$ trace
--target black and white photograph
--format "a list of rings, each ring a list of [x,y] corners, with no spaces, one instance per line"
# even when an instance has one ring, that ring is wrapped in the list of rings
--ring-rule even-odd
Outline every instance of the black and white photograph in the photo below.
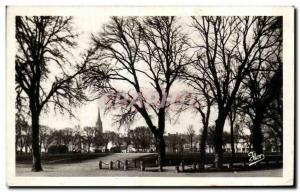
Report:
[[[6,76],[7,162],[7,182],[9,186],[284,186],[294,186],[294,23],[294,7],[100,7],[38,7],[7,6]]]

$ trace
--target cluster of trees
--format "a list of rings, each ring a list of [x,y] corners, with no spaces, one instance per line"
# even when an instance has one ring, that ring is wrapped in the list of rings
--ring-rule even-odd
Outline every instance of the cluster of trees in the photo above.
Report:
[[[81,129],[79,125],[72,128],[57,129],[46,126],[40,125],[39,147],[45,153],[52,153],[48,149],[51,147],[55,149],[60,149],[60,147],[65,147],[67,152],[80,153],[85,152],[89,153],[92,152],[121,152],[123,149],[126,152],[154,152],[157,150],[152,146],[155,146],[155,140],[149,128],[143,126],[139,126],[134,129],[129,129],[126,133],[122,134],[111,131],[107,131],[103,133],[99,133],[97,128],[87,126]],[[199,148],[198,144],[201,139],[201,134],[197,134],[193,126],[189,125],[185,133],[168,134],[164,136],[166,142],[166,146],[170,152],[198,152]],[[16,154],[27,154],[32,152],[30,141],[31,142],[30,127],[26,121],[18,121],[16,127]],[[214,128],[209,126],[206,146],[209,147],[213,152],[214,144]],[[225,131],[223,135],[223,146],[231,142],[230,133]],[[244,139],[242,134],[235,132],[235,143],[239,143],[239,138],[246,142],[249,138]],[[275,145],[269,142],[266,146],[270,147]],[[112,147],[108,150],[108,144],[111,143]],[[268,141],[272,142],[269,138]]]
[[[168,146],[169,151],[176,152],[182,152],[186,151],[193,152],[197,152],[202,150],[201,146],[202,146],[201,140],[202,138],[203,131],[204,130],[200,129],[200,134],[196,134],[196,132],[192,125],[188,126],[187,131],[184,133],[169,134],[165,136],[166,142],[167,148]],[[241,132],[234,132],[235,139],[234,142],[234,150],[238,147],[237,144],[241,144],[239,145],[240,149],[240,152],[242,152],[242,148],[250,148],[250,143],[248,143],[249,139],[249,135],[245,134]],[[208,132],[206,140],[205,147],[207,147],[210,149],[205,152],[210,151],[210,152],[214,151],[214,140],[215,130],[213,126],[208,127]],[[227,131],[224,131],[223,136],[223,148],[224,152],[226,150],[225,148],[227,144],[231,144],[231,133]],[[275,145],[272,143],[268,143],[269,150],[271,150],[271,147]],[[237,130],[239,129],[234,129]]]
[[[131,144],[137,151],[148,152],[150,151],[151,146],[154,142],[154,138],[153,135],[149,129],[150,128],[148,128],[144,126],[139,126],[141,127],[137,127],[133,130],[129,130],[127,134],[127,137],[129,142],[126,142],[127,146],[126,147],[126,151],[127,149],[128,144]]]
[[[45,153],[48,152],[48,148],[51,146],[71,146],[70,151],[75,151],[76,148],[80,148],[82,145],[81,143],[85,142],[86,144],[86,136],[82,133],[83,132],[75,127],[75,129],[70,128],[58,129],[51,128],[47,126],[40,125],[39,138],[39,146],[41,151],[42,149]],[[31,132],[31,128],[25,120],[24,123],[18,122],[17,121],[16,128],[16,153],[22,154],[23,153],[31,153],[32,151],[31,142],[32,138],[30,132]]]
[[[122,148],[123,149],[127,152],[130,145],[134,147],[136,151],[145,152],[149,151],[150,146],[153,142],[153,136],[147,127],[143,126],[139,126],[141,127],[137,127],[134,129],[129,129],[126,133],[122,134],[112,131],[108,131],[103,133],[99,133],[97,129],[98,128],[90,127],[84,127],[84,134],[86,138],[87,148],[88,146],[88,152],[90,152],[91,145],[92,146],[97,150],[98,149],[104,148],[104,151],[108,151],[108,144],[111,143],[113,147],[114,152],[121,152]]]
[[[16,149],[15,147],[16,152],[18,152],[22,153],[24,148],[25,153],[29,153],[27,152],[31,151],[31,128],[25,118],[21,113],[17,113],[16,116],[16,120],[15,139],[15,143]]]
[[[227,119],[231,127],[232,159],[234,159],[234,127],[238,125],[248,124],[251,132],[251,141],[253,149],[256,153],[262,153],[262,147],[263,135],[262,130],[263,126],[263,122],[271,122],[267,120],[268,115],[267,111],[271,110],[280,116],[283,110],[273,110],[270,108],[273,102],[278,106],[282,106],[282,94],[282,17],[200,17],[202,18],[193,17],[193,25],[201,40],[196,45],[198,59],[191,66],[191,72],[187,72],[187,76],[188,82],[201,97],[195,108],[201,113],[203,126],[202,143],[207,139],[207,130],[209,125],[210,113],[213,106],[217,111],[217,117],[213,125],[215,130],[214,137],[216,167],[221,167],[223,154],[222,150],[224,126]],[[204,146],[202,146],[201,157],[203,164],[205,160]],[[282,132],[282,126],[276,126],[277,132]]]
[[[227,120],[231,128],[230,137],[233,145],[235,138],[234,133],[238,126],[248,128],[251,133],[250,142],[254,151],[258,153],[264,152],[262,146],[265,129],[277,139],[282,149],[282,17],[267,17],[253,16],[234,17],[208,16],[185,18],[162,16],[164,17],[112,17],[103,27],[100,33],[92,36],[90,49],[84,53],[82,59],[74,65],[67,55],[76,45],[75,41],[76,35],[72,27],[71,17],[16,17],[16,38],[18,45],[18,51],[16,57],[17,110],[21,111],[22,106],[28,106],[31,118],[31,137],[33,156],[33,171],[41,171],[39,144],[39,115],[43,109],[47,110],[50,104],[54,104],[55,108],[72,114],[71,107],[77,106],[80,102],[93,99],[86,96],[83,91],[87,88],[98,96],[109,95],[107,110],[115,115],[115,121],[121,125],[132,122],[139,116],[144,119],[148,129],[153,135],[158,157],[158,164],[161,169],[166,159],[165,152],[166,145],[164,137],[166,121],[175,113],[186,110],[193,110],[198,112],[202,119],[198,126],[202,128],[200,158],[204,165],[205,159],[205,149],[210,125],[214,127],[213,137],[216,167],[222,167],[224,135],[224,125]],[[165,102],[175,88],[179,84],[189,85],[194,100],[191,106],[188,102]],[[158,102],[148,102],[142,92],[150,91],[156,97]],[[216,111],[216,118],[211,120],[211,111]],[[177,111],[172,110],[174,105],[181,106]],[[46,82],[53,82],[50,87]],[[50,64],[57,65],[49,68]],[[140,102],[133,102],[138,98]],[[234,159],[234,146],[232,153]]]
[[[263,123],[267,117],[268,111],[276,112],[281,117],[282,67],[282,17],[203,17],[192,17],[191,25],[196,37],[191,38],[184,30],[180,18],[172,17],[147,17],[143,18],[127,17],[113,17],[109,23],[105,26],[100,34],[92,38],[94,51],[97,59],[91,64],[92,70],[85,77],[84,81],[100,94],[104,93],[109,94],[114,107],[119,105],[121,109],[117,117],[120,123],[133,121],[137,114],[142,116],[155,137],[158,154],[158,162],[161,166],[165,159],[165,142],[163,136],[165,128],[166,117],[172,113],[171,107],[172,103],[165,102],[176,82],[184,81],[191,87],[196,100],[192,107],[201,114],[203,130],[201,141],[201,157],[203,164],[205,160],[205,145],[207,138],[208,127],[211,123],[210,116],[212,108],[218,113],[213,125],[214,129],[215,163],[217,167],[222,167],[223,151],[223,137],[225,121],[229,120],[231,127],[231,138],[233,144],[234,138],[233,129],[239,117],[247,117],[245,121],[250,122],[251,142],[255,152],[262,153],[262,147],[263,135],[262,131]],[[134,96],[142,93],[147,89],[151,89],[158,98],[160,105],[145,101],[142,94],[141,102],[130,105]],[[127,85],[128,90],[120,89],[115,82],[121,82]],[[270,126],[275,129],[281,139],[281,126]],[[118,102],[117,97],[121,91],[127,93]],[[270,108],[272,103],[278,107],[276,110]],[[99,83],[99,77],[103,77],[106,81]],[[124,101],[128,104],[127,108],[123,109]]]
[[[145,152],[149,152],[150,147],[153,143],[153,136],[147,127],[141,126],[134,129],[130,129],[126,134],[122,134],[112,131],[107,131],[103,133],[99,133],[97,128],[88,126],[81,129],[79,125],[72,128],[56,129],[45,126],[40,125],[39,139],[39,143],[40,149],[46,153],[48,152],[49,147],[54,146],[66,146],[69,152],[91,152],[92,146],[95,151],[93,152],[101,152],[103,151],[108,152],[108,144],[111,143],[115,151],[120,152],[123,146],[127,152],[129,145],[134,147],[136,151]],[[26,121],[23,122],[17,122],[16,129],[16,153],[20,154],[25,153],[32,153],[31,142],[30,127]]]

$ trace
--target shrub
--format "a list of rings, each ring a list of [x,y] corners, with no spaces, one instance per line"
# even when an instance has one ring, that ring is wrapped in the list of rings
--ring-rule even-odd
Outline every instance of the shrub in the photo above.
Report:
[[[115,153],[121,153],[121,151],[120,147],[112,147],[110,150],[110,152]]]
[[[57,154],[68,153],[68,147],[64,145],[58,145],[56,146],[50,146],[48,149],[48,153],[53,154]]]

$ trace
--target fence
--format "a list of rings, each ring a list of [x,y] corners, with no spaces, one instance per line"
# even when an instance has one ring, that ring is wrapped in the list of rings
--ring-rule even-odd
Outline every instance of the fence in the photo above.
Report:
[[[104,162],[100,160],[99,163],[99,169],[104,169],[104,166],[109,169],[111,170],[115,169],[122,170],[120,169],[127,170],[130,168],[140,168],[141,171],[145,171],[145,162],[143,161],[134,160],[132,161],[125,160],[123,161],[119,160],[115,161],[111,161],[107,163]]]
[[[126,160],[122,161],[121,160],[113,161],[106,163],[100,160],[99,163],[99,169],[104,169],[104,166],[109,169],[112,170],[116,169],[119,170],[128,170],[129,168],[138,169],[141,171],[145,171],[147,166],[148,168],[153,167],[157,167],[158,165],[157,160],[156,160],[154,165],[149,161],[145,161],[136,159],[131,161]],[[197,171],[203,171],[205,170],[205,166],[200,163],[201,162],[193,161],[192,163],[189,161],[181,160],[180,163],[175,164],[175,172],[180,173],[178,172]],[[275,157],[277,158],[267,156],[267,157],[255,165],[256,168],[262,166],[279,166],[282,162],[282,157]],[[248,162],[249,158],[243,158],[238,160],[238,162],[231,162],[225,161],[224,165],[227,165],[228,168],[230,168],[230,163],[232,163],[239,166],[247,169],[251,169],[249,161]],[[212,167],[210,168],[214,168],[214,163],[207,163],[206,165]],[[174,162],[170,161],[168,162],[169,166],[173,166]],[[162,171],[162,167],[159,167],[159,171]]]
[[[255,169],[259,168],[274,167],[278,167],[282,166],[282,157],[279,157],[279,156],[275,158],[269,157],[264,158],[263,160],[251,165],[251,162],[248,161],[250,159],[248,158],[247,160],[247,162],[245,158],[242,159],[242,162],[228,162],[224,163],[225,167],[230,168],[230,163],[235,164],[235,167],[239,167],[244,169],[243,170],[247,169],[251,169],[255,168]],[[175,171],[177,172],[196,171],[205,171],[205,166],[203,165],[199,162],[186,163],[184,160],[182,160],[179,165],[175,165]],[[205,164],[211,168],[215,168],[215,164],[213,163]],[[231,170],[233,169],[229,169],[227,170]]]

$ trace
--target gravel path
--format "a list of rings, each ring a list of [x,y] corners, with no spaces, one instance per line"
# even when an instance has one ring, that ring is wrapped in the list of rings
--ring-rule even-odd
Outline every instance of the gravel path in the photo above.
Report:
[[[105,162],[120,160],[122,161],[126,159],[130,160],[139,157],[149,155],[149,153],[117,153],[109,156],[101,157],[96,159],[88,160],[79,163],[63,164],[51,164],[43,165],[44,172],[31,172],[31,166],[27,164],[16,164],[16,176],[46,176],[50,177],[53,176],[57,177],[62,176],[72,177],[72,176],[76,177],[85,176],[83,177],[94,176],[136,176],[151,177],[155,176],[168,177],[178,176],[183,177],[241,177],[278,177],[282,176],[282,169],[259,170],[255,171],[224,172],[196,173],[175,173],[174,167],[164,167],[165,171],[160,173],[156,168],[146,168],[146,172],[142,172],[138,170],[130,169],[128,171],[118,170],[111,170],[105,169],[99,170],[98,164],[100,159]]]

